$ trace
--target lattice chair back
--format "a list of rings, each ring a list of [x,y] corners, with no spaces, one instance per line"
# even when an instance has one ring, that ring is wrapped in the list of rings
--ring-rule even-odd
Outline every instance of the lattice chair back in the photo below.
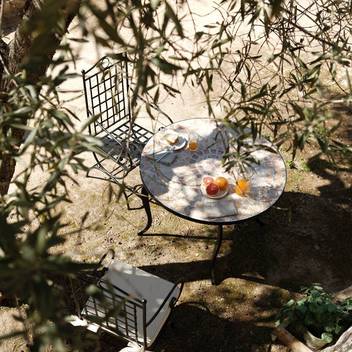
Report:
[[[96,297],[91,296],[86,303],[81,312],[81,316],[89,321],[95,322],[100,328],[112,334],[137,343],[145,347],[147,346],[146,325],[146,301],[137,297],[132,297],[130,294],[111,284],[107,281],[102,280],[98,284],[100,291]]]
[[[127,58],[125,54],[117,54],[112,59],[108,57],[104,57],[88,70],[82,72],[87,114],[88,118],[95,116],[96,118],[89,126],[89,133],[93,136],[99,138],[102,144],[101,149],[103,154],[93,153],[96,163],[92,169],[97,169],[106,175],[105,179],[118,183],[132,170],[139,165],[141,152],[144,146],[153,135],[150,131],[139,125],[135,122],[131,114],[131,110],[129,98],[129,78]],[[89,177],[101,178],[92,175],[88,172]]]
[[[113,132],[117,127],[130,122],[131,116],[129,102],[129,86],[128,67],[126,55],[120,53],[113,62],[109,57],[104,57],[97,62],[93,67],[86,71],[82,70],[87,113],[88,117],[95,116],[99,116],[95,122],[89,126],[91,135],[98,136],[106,131]]]

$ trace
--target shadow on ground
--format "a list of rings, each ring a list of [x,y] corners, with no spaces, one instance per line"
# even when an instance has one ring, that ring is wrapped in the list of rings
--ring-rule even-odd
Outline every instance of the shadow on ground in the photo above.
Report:
[[[297,290],[302,286],[318,282],[322,284],[327,290],[334,291],[340,290],[352,284],[352,258],[349,253],[352,246],[351,230],[352,226],[351,206],[350,201],[352,192],[345,190],[343,196],[339,198],[334,195],[334,200],[323,195],[319,197],[300,193],[288,192],[284,194],[275,208],[262,215],[263,226],[252,220],[244,223],[232,229],[227,229],[226,238],[233,234],[233,241],[226,241],[223,246],[230,246],[225,255],[217,260],[216,273],[219,281],[229,278],[243,278],[261,282],[291,290]],[[144,266],[143,269],[171,280],[197,281],[209,278],[210,261],[194,261],[185,263],[173,263],[153,266]]]
[[[268,347],[271,343],[271,329],[263,326],[257,326],[250,322],[240,321],[232,321],[220,318],[210,312],[206,305],[197,303],[187,303],[176,306],[169,319],[160,334],[156,342],[151,349],[156,352],[168,351],[173,352],[187,351],[192,352],[200,351],[207,352],[221,351],[225,352],[245,352],[252,351],[263,352],[268,351]],[[122,348],[125,344],[118,340],[109,336],[104,335],[102,349],[109,352],[109,348],[112,344],[117,351],[116,347]],[[180,345],[180,336],[182,336],[182,345]],[[248,343],[248,336],[252,337]]]
[[[249,351],[255,346],[259,347],[255,351],[267,351],[265,345],[271,343],[270,328],[259,327],[249,322],[237,321],[231,321],[226,319],[222,319],[208,311],[205,306],[189,304],[180,304],[174,311],[171,318],[162,333],[155,347],[155,351],[161,351],[165,350],[177,352],[182,351],[244,351]],[[182,336],[182,349],[179,345],[179,336]],[[248,343],[248,336],[251,336],[250,346]],[[207,331],[206,335],[203,333]]]

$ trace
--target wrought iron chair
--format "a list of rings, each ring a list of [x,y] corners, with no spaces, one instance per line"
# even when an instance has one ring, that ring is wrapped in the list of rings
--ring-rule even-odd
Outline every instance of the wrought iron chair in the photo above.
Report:
[[[88,70],[82,72],[87,113],[88,118],[94,116],[98,117],[93,123],[89,125],[89,133],[94,136],[100,139],[105,156],[94,153],[96,163],[95,167],[102,171],[111,181],[121,181],[126,174],[139,165],[139,155],[142,148],[152,135],[150,131],[137,124],[132,120],[131,113],[131,108],[129,102],[129,90],[128,67],[125,55],[121,54],[113,64],[108,57],[104,57]],[[114,164],[108,162],[112,160]]]
[[[123,193],[126,199],[128,208],[130,209],[128,200],[131,195],[136,193],[140,195],[144,207],[149,206],[144,198],[147,198],[147,193],[140,184],[132,187],[123,182],[126,175],[139,165],[141,152],[148,140],[152,137],[153,133],[135,122],[131,112],[129,97],[130,86],[129,88],[128,64],[126,54],[116,54],[113,63],[110,58],[106,56],[99,60],[96,64],[86,71],[82,71],[85,99],[88,119],[96,115],[96,119],[89,125],[89,134],[100,139],[102,144],[100,148],[101,153],[93,153],[96,163],[87,173],[87,177],[102,178],[120,185],[124,183]],[[97,170],[101,173],[97,176],[93,174],[93,170]],[[167,116],[171,122],[173,121]]]
[[[83,326],[94,332],[102,330],[129,341],[129,347],[121,351],[144,351],[153,344],[182,292],[183,284],[175,284],[127,264],[114,260],[104,269],[105,273],[99,280],[96,286],[100,289],[97,295],[88,297],[83,303],[81,298],[79,304],[77,298],[85,295],[85,287],[92,279],[79,280],[82,284],[74,288],[73,296],[76,302],[78,316],[71,320],[72,325]]]

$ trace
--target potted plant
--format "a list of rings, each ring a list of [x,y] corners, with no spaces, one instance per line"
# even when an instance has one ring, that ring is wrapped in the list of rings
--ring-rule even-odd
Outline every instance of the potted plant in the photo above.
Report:
[[[304,339],[308,347],[316,349],[320,349],[326,345],[335,342],[340,335],[352,325],[352,299],[347,299],[341,302],[335,302],[332,296],[323,290],[322,286],[316,285],[303,289],[303,298],[296,300],[292,299],[285,304],[279,313],[277,321],[277,325],[287,328],[294,336]]]

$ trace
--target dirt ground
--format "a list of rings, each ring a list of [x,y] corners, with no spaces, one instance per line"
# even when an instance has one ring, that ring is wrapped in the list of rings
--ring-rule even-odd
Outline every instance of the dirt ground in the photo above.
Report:
[[[288,167],[288,180],[285,191],[277,204],[260,217],[264,225],[251,220],[238,225],[225,227],[225,238],[217,263],[216,272],[220,285],[211,286],[209,275],[210,260],[215,242],[215,227],[198,224],[178,218],[157,205],[152,205],[153,225],[145,236],[139,237],[136,232],[144,226],[146,218],[143,210],[128,211],[123,201],[108,201],[108,182],[87,177],[80,173],[76,178],[80,185],[70,185],[72,203],[62,207],[64,218],[69,224],[66,232],[79,228],[81,217],[89,211],[87,223],[90,227],[77,236],[67,235],[65,244],[58,249],[62,253],[84,261],[96,260],[110,248],[115,249],[116,258],[172,281],[181,280],[186,283],[179,302],[160,334],[153,348],[155,352],[201,351],[206,352],[288,352],[287,348],[272,340],[271,329],[275,315],[283,303],[303,286],[319,282],[327,290],[334,292],[352,285],[352,233],[352,179],[351,168],[342,164],[339,170],[319,154],[315,146],[311,146],[303,154],[299,155],[293,169]],[[206,116],[206,107],[193,87],[184,87],[182,97],[166,99],[164,106],[175,121],[198,116]],[[339,138],[350,144],[352,139],[351,111],[344,107],[336,111],[344,121],[340,129]],[[77,69],[86,68],[96,61],[98,54],[92,55],[92,45],[82,47]],[[113,337],[103,334],[100,340],[102,344],[101,351],[117,351],[126,344]],[[66,102],[83,120],[85,112],[84,102],[82,98],[74,102]],[[17,343],[8,347],[0,346],[0,352],[21,351]],[[129,176],[128,183],[140,183],[138,169]],[[70,87],[82,88],[81,79],[72,79]],[[291,160],[289,152],[282,150],[285,161]],[[86,154],[87,162],[92,164],[92,157]],[[141,123],[147,126],[150,121],[141,119]],[[205,7],[205,1],[196,1]],[[136,198],[132,203],[140,205]]]

